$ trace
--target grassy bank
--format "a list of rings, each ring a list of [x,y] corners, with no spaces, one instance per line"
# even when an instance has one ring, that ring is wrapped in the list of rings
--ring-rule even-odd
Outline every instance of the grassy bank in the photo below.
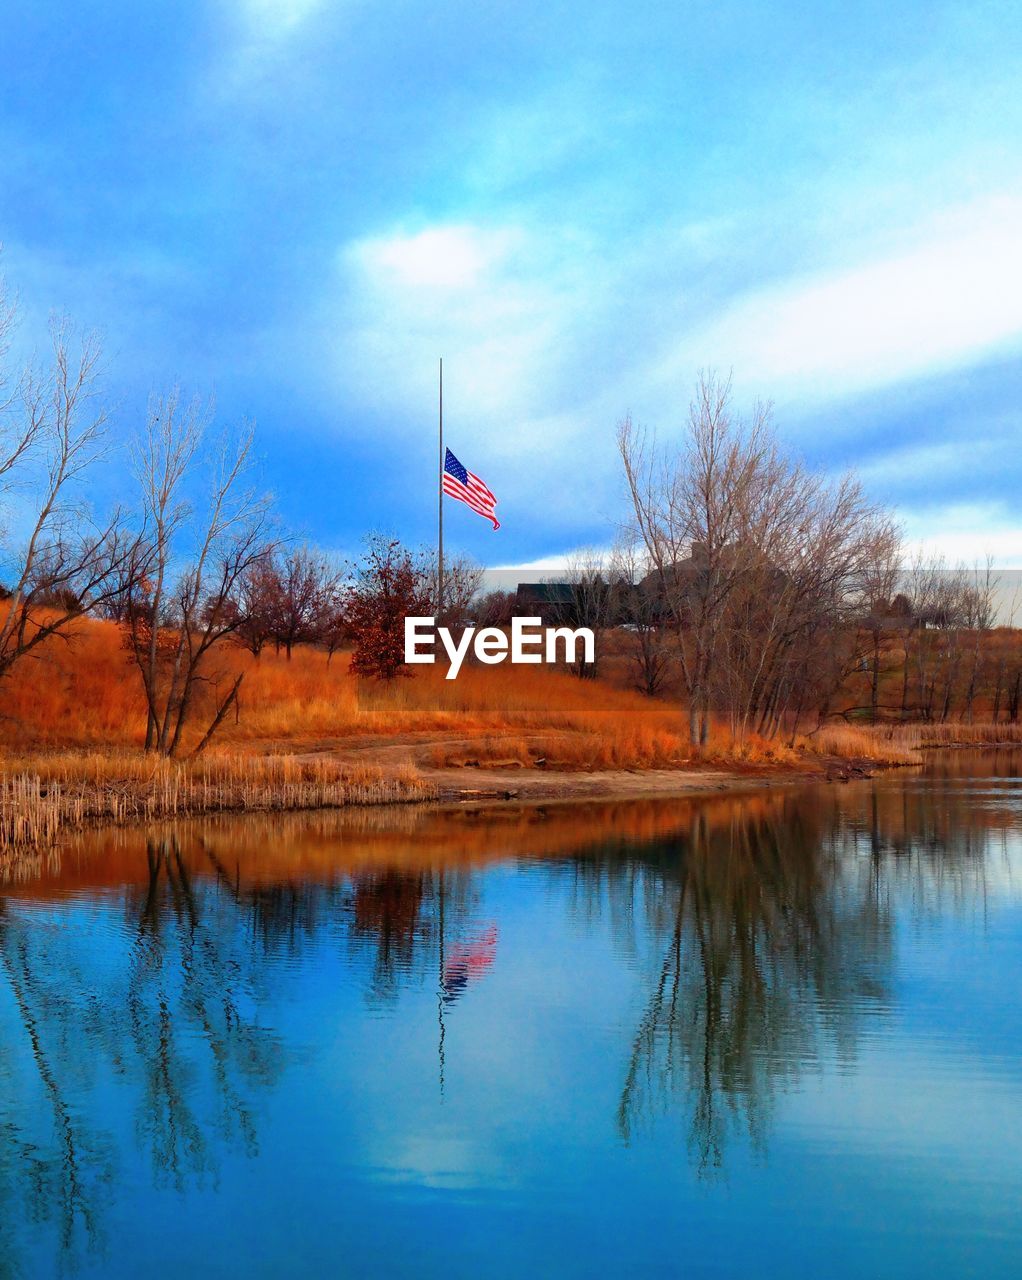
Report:
[[[355,765],[329,760],[300,761],[291,756],[266,757],[218,753],[190,762],[173,762],[125,752],[105,753],[46,754],[29,758],[6,758],[0,778],[0,856],[14,850],[50,847],[69,829],[88,823],[121,823],[229,811],[290,811],[406,802],[431,798],[433,788],[410,767],[398,765],[385,770],[375,765]]]
[[[423,754],[423,763],[434,768],[477,766],[512,766],[591,770],[681,768],[694,765],[727,768],[801,769],[832,758],[881,766],[904,766],[922,762],[915,743],[895,740],[866,726],[825,726],[813,734],[797,736],[794,742],[766,741],[752,735],[741,741],[730,741],[722,734],[714,737],[704,751],[695,752],[681,733],[636,729],[617,723],[602,733],[581,729],[514,736],[481,736],[477,738],[438,744]]]
[[[945,723],[941,724],[914,723],[906,724],[878,725],[874,731],[878,740],[913,749],[965,747],[1009,746],[1022,743],[1022,724],[980,724]]]
[[[703,750],[692,749],[680,698],[649,699],[630,687],[629,668],[620,654],[605,663],[598,681],[582,681],[561,668],[467,666],[457,681],[445,681],[442,669],[426,667],[386,685],[353,679],[347,656],[299,646],[292,659],[267,651],[260,658],[228,646],[200,693],[189,751],[207,722],[217,693],[242,672],[245,678],[238,706],[221,729],[214,748],[195,763],[156,760],[141,751],[146,715],[137,675],[114,624],[89,619],[78,622],[69,638],[45,645],[38,660],[21,663],[0,687],[0,850],[50,847],[72,824],[120,823],[234,810],[302,810],[418,800],[436,795],[440,771],[445,771],[445,794],[457,794],[461,767],[470,790],[470,768],[568,775],[606,774],[608,795],[625,772],[717,770],[720,776],[832,774],[851,763],[879,767],[919,764],[927,747],[1022,742],[1022,727],[1013,725],[829,725],[788,742],[749,736],[736,743],[723,726],[716,726]]]
[[[805,774],[831,767],[835,760],[889,766],[919,763],[920,753],[870,731],[852,728],[826,729],[789,747],[751,742],[716,759],[711,750],[695,758],[680,736],[627,732],[619,725],[616,732],[562,731],[519,737],[495,736],[459,737],[418,748],[422,768],[413,764],[414,742],[396,756],[390,738],[349,745],[346,750],[320,749],[300,757],[292,752],[257,755],[254,751],[220,750],[191,761],[170,761],[133,750],[38,752],[3,756],[0,772],[0,853],[53,847],[68,830],[87,824],[119,824],[231,811],[294,811],[415,802],[435,798],[440,791],[431,771],[452,768],[543,770],[562,779],[602,773],[608,775],[607,793],[614,794],[613,774],[659,770],[714,769],[717,786],[724,770],[734,770],[737,782],[753,773]]]

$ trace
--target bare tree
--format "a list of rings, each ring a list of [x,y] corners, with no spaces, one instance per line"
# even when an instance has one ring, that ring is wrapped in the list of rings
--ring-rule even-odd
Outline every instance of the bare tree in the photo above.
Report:
[[[65,633],[70,623],[85,612],[100,608],[117,591],[117,571],[127,553],[118,515],[95,524],[81,497],[81,481],[104,450],[106,414],[99,398],[100,347],[94,335],[77,336],[68,320],[54,321],[50,331],[52,354],[48,369],[11,374],[5,364],[14,313],[0,295],[0,492],[20,491],[29,500],[31,513],[24,537],[14,546],[8,538],[5,553],[12,578],[0,614],[0,677],[50,637]]]
[[[267,642],[274,638],[276,620],[279,612],[280,579],[273,555],[268,554],[254,562],[239,580],[232,605],[237,614],[236,641],[258,658]]]
[[[771,429],[768,408],[759,404],[746,422],[731,409],[730,383],[705,374],[700,379],[690,411],[686,441],[680,449],[668,449],[627,421],[619,429],[619,445],[632,501],[634,533],[641,539],[658,581],[661,604],[677,638],[677,654],[688,702],[690,739],[694,746],[706,744],[711,711],[716,708],[738,738],[751,729],[773,735],[786,723],[795,725],[810,703],[827,700],[830,681],[840,670],[831,659],[834,635],[861,615],[865,581],[884,549],[897,546],[897,532],[886,515],[867,500],[851,476],[831,484],[783,454]]]
[[[443,617],[437,619],[450,628],[456,630],[464,627],[470,619],[473,603],[478,595],[483,575],[482,568],[467,556],[458,555],[445,558],[443,580]],[[433,588],[430,605],[432,612],[437,613],[438,605],[436,594],[437,568],[435,558],[430,552],[423,552],[420,559],[431,567],[427,570],[432,574]]]
[[[999,723],[1002,705],[1005,699],[1008,656],[1002,648],[998,657],[996,668],[995,688],[993,693],[991,721],[995,724]],[[1017,586],[1007,607],[1001,625],[1014,630],[1016,616],[1019,604],[1019,590]],[[1015,719],[1017,719],[1017,711],[1019,680],[1019,671],[1015,673]],[[1008,708],[1010,712],[1011,696],[1009,691],[1008,696]]]
[[[495,589],[475,598],[471,609],[471,619],[477,626],[500,627],[510,626],[514,613],[516,602],[516,593],[508,590]]]
[[[333,657],[344,642],[351,638],[347,611],[348,585],[339,583],[338,589],[331,599],[321,620],[321,640],[327,652],[327,663],[329,667]]]
[[[880,709],[880,685],[883,668],[882,660],[884,639],[891,627],[893,599],[900,569],[900,548],[893,540],[888,546],[881,548],[866,566],[863,576],[863,589],[865,609],[864,625],[870,641],[870,718],[873,723],[877,722]]]
[[[629,655],[637,687],[650,698],[660,692],[671,673],[674,655],[673,645],[665,624],[664,609],[648,561],[641,553],[639,546],[633,538],[619,544],[612,557],[609,574],[616,606],[616,621],[622,626],[629,645]]]
[[[136,449],[136,472],[141,487],[145,524],[136,544],[126,625],[127,642],[139,669],[147,701],[146,749],[172,756],[178,753],[201,687],[216,686],[218,675],[208,668],[215,647],[238,628],[239,614],[232,606],[240,581],[273,549],[268,541],[268,501],[244,486],[252,439],[250,432],[233,444],[226,436],[209,451],[205,447],[211,409],[196,402],[182,404],[177,390],[151,401],[144,431]],[[203,750],[237,698],[243,673],[235,676],[225,696],[216,698],[214,714],[194,752]],[[200,461],[210,481],[206,503],[197,510],[186,498],[187,483]]]
[[[947,567],[943,559],[928,559],[920,552],[913,558],[908,575],[906,590],[916,622],[912,664],[915,670],[916,695],[914,709],[910,703],[908,692],[908,654],[906,654],[906,674],[903,682],[902,713],[904,719],[914,713],[924,719],[932,719],[936,685],[933,665],[938,646],[939,630],[946,625],[953,612]]]
[[[982,570],[978,565],[973,568],[970,579],[963,583],[962,611],[964,624],[972,633],[973,642],[970,669],[964,704],[965,721],[972,724],[974,706],[984,653],[984,638],[992,629],[996,612],[994,602],[998,579],[993,573],[992,557],[988,555]]]
[[[565,607],[562,621],[567,625],[590,628],[594,636],[593,662],[580,661],[572,665],[572,671],[582,679],[596,678],[603,653],[606,634],[615,619],[617,593],[613,591],[605,575],[604,556],[590,547],[578,552],[568,560],[565,578],[571,589],[571,602]]]
[[[328,618],[336,604],[340,589],[340,572],[329,564],[325,557],[305,547],[297,547],[273,566],[278,585],[273,613],[273,637],[284,648],[287,659],[291,659],[294,644],[308,643],[323,639]]]
[[[688,700],[690,739],[693,745],[705,745],[708,738],[713,678],[721,627],[732,588],[743,568],[741,512],[747,505],[747,491],[763,453],[766,410],[758,406],[752,423],[744,424],[731,410],[730,381],[702,374],[690,409],[686,442],[680,451],[665,449],[626,419],[619,431],[619,447],[632,500],[636,532],[641,538],[660,581],[662,600],[671,617],[679,641],[678,656]]]

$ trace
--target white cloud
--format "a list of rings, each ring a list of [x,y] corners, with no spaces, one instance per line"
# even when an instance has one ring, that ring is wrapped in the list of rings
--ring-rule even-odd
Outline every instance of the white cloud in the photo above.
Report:
[[[446,356],[452,420],[460,419],[470,430],[508,428],[540,415],[559,345],[564,339],[564,306],[556,273],[533,241],[515,227],[487,228],[454,223],[364,239],[349,245],[339,255],[347,330],[338,356],[346,389],[371,406],[398,412],[406,422],[427,418],[435,401],[437,359]]]
[[[744,384],[758,386],[764,394],[780,399],[826,399],[969,364],[980,357],[1013,347],[1022,336],[1022,198],[988,200],[952,212],[918,230],[916,245],[845,268],[788,280],[741,297],[716,318],[681,340],[681,363],[685,369],[706,364],[737,369]],[[677,349],[668,361],[672,377],[680,362]]]
[[[298,59],[307,56],[315,30],[314,18],[327,14],[333,16],[341,6],[327,6],[323,0],[225,0],[235,39],[225,41],[215,73],[207,86],[215,100],[264,94],[269,91],[269,81],[282,75],[299,77]],[[343,7],[347,8],[358,0],[344,0]],[[303,83],[299,78],[291,83]]]
[[[387,422],[388,437],[403,443],[426,438],[436,429],[437,359],[443,356],[445,437],[453,450],[498,491],[500,518],[523,529],[541,508],[543,529],[559,543],[578,536],[571,531],[614,516],[615,501],[609,497],[617,482],[613,424],[621,414],[619,368],[593,355],[599,345],[593,331],[606,314],[611,270],[570,233],[552,229],[540,237],[517,225],[490,226],[462,222],[391,231],[347,244],[338,256],[338,292],[322,323],[333,352],[334,392]]]
[[[1000,503],[968,504],[960,503],[922,509],[904,509],[901,514],[909,555],[919,551],[928,556],[943,556],[951,563],[981,564],[989,554],[998,568],[1022,568],[1022,529],[1017,512]]]
[[[857,247],[859,259],[716,302],[706,295],[706,282],[737,248],[738,225],[661,225],[608,248],[566,221],[535,226],[525,217],[494,223],[467,220],[400,226],[350,242],[338,251],[336,276],[322,319],[335,393],[388,421],[388,430],[408,441],[435,421],[437,358],[445,358],[445,416],[451,433],[479,471],[496,463],[506,509],[542,512],[552,545],[570,545],[572,525],[613,518],[619,506],[613,424],[627,411],[669,433],[680,421],[698,367],[735,368],[738,399],[757,394],[780,401],[782,430],[786,405],[809,405],[971,364],[1008,349],[1022,339],[1022,244],[1022,198],[1001,197],[899,225]],[[955,444],[936,441],[914,453],[872,459],[863,478],[883,483],[893,467],[939,479],[960,464]],[[1009,526],[994,533],[994,553],[1020,563]],[[975,446],[989,462],[995,454],[988,422]],[[966,544],[956,525],[954,537],[970,557],[983,532]],[[565,490],[561,478],[568,467],[584,481]],[[539,470],[520,463],[531,456],[543,461]],[[1011,436],[1002,420],[994,434]]]
[[[413,234],[399,234],[368,239],[356,245],[352,254],[361,270],[385,288],[415,290],[426,288],[439,290],[445,293],[456,293],[485,286],[487,273],[498,270],[516,243],[521,243],[521,234],[506,230],[484,231],[469,225],[447,225],[428,228]]]
[[[255,36],[268,37],[282,35],[295,29],[322,6],[323,0],[241,0],[245,18]]]
[[[993,440],[974,440],[965,445],[959,440],[947,440],[890,449],[868,462],[856,464],[856,473],[866,486],[878,484],[888,485],[899,477],[911,477],[913,484],[943,482],[967,464],[974,472],[995,460],[1001,443]]]

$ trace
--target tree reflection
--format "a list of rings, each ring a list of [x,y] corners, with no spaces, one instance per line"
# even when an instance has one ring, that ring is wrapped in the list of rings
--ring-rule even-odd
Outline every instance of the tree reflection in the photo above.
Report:
[[[637,896],[634,859],[624,882],[617,869],[596,868],[611,903],[623,894],[629,903],[643,902],[645,928],[661,942],[648,1000],[631,1044],[617,1115],[618,1128],[627,1142],[638,1123],[683,1102],[689,1118],[688,1139],[694,1165],[704,1177],[722,1170],[729,1136],[741,1131],[755,1149],[762,1150],[778,1092],[818,1065],[826,1044],[846,1056],[853,1053],[863,1009],[886,999],[893,923],[888,909],[844,878],[838,859],[827,854],[820,811],[804,802],[734,804],[731,822],[713,825],[698,813],[684,832],[645,851]]]
[[[409,873],[391,870],[356,877],[352,885],[353,937],[358,941],[371,940],[376,948],[372,982],[374,994],[380,998],[393,998],[402,977],[412,972],[417,946],[420,950],[429,943],[431,929],[422,912],[426,891],[426,873]]]
[[[40,1127],[42,1107],[30,1106],[4,1112],[0,1126],[0,1203],[5,1221],[57,1222],[60,1250],[68,1257],[102,1246],[101,1209],[118,1166],[115,1135],[96,1130],[90,1122],[89,1094],[110,1080],[134,1086],[123,1095],[135,1097],[135,1144],[148,1154],[156,1183],[178,1187],[216,1172],[218,1153],[235,1147],[252,1156],[257,1150],[256,1092],[275,1082],[284,1062],[281,1042],[258,1015],[244,917],[209,881],[195,886],[175,838],[147,843],[147,880],[122,900],[128,930],[113,939],[104,934],[101,954],[89,949],[87,922],[77,931],[71,922],[58,927],[3,903],[0,912],[0,962],[24,1045],[15,1062],[33,1067],[34,1080],[20,1080],[20,1088],[47,1101],[49,1133]]]
[[[588,911],[607,910],[622,941],[640,954],[637,938],[655,940],[647,1000],[630,1045],[617,1114],[618,1130],[627,1142],[641,1123],[683,1106],[693,1164],[703,1177],[724,1169],[728,1139],[739,1133],[762,1152],[778,1094],[821,1065],[825,1053],[846,1061],[854,1056],[865,1018],[889,1005],[896,904],[945,910],[956,902],[983,902],[990,853],[1018,823],[1009,799],[985,807],[975,790],[919,784],[732,800],[727,821],[710,822],[705,811],[695,813],[684,830],[631,851],[606,847],[575,865]]]
[[[1018,839],[1017,799],[992,785],[980,791],[953,778],[911,784],[829,789],[690,802],[451,814],[400,812],[389,832],[379,818],[355,817],[357,840],[336,820],[318,816],[267,830],[243,824],[181,828],[103,852],[110,880],[74,885],[77,895],[20,900],[15,877],[0,904],[0,1211],[3,1223],[41,1223],[66,1257],[103,1247],[103,1214],[131,1146],[142,1153],[156,1184],[180,1189],[214,1180],[225,1152],[257,1155],[262,1103],[294,1055],[274,1028],[283,982],[309,974],[305,961],[326,957],[376,1013],[412,990],[436,1002],[436,1060],[442,1093],[449,1033],[502,948],[498,905],[482,910],[485,860],[516,858],[569,891],[569,901],[643,976],[640,1004],[623,1049],[616,1125],[623,1140],[680,1115],[695,1170],[707,1177],[720,1174],[736,1139],[763,1151],[780,1094],[829,1059],[852,1060],[866,1019],[889,1003],[896,914],[906,902],[921,909],[983,900],[985,871],[998,840]],[[0,1275],[16,1271],[17,1255],[8,1228]]]
[[[71,1255],[81,1236],[90,1248],[99,1242],[99,1209],[103,1186],[112,1173],[110,1144],[90,1129],[86,1119],[72,1103],[81,1069],[67,1070],[75,1042],[66,1036],[67,999],[48,968],[38,969],[33,961],[31,934],[0,899],[0,962],[28,1049],[18,1060],[30,1063],[35,1077],[27,1089],[41,1102],[37,1110],[7,1103],[11,1095],[5,1088],[0,1133],[0,1218],[5,1224],[54,1222],[61,1250]],[[0,1258],[0,1274],[15,1274],[16,1257],[8,1246]],[[5,1053],[5,1075],[15,1069]],[[51,1038],[47,1033],[54,1023],[59,1033]],[[49,1121],[49,1141],[44,1130]]]
[[[250,1156],[257,1148],[252,1090],[272,1084],[282,1067],[281,1041],[253,1012],[245,1013],[242,1006],[252,1006],[254,972],[244,940],[245,918],[236,901],[211,891],[207,882],[194,885],[177,839],[150,841],[147,847],[148,881],[140,902],[128,906],[138,922],[130,954],[126,1006],[130,1035],[142,1072],[143,1090],[138,1111],[138,1131],[141,1145],[150,1152],[155,1174],[181,1188],[187,1175],[203,1175],[214,1167],[207,1134],[215,1131],[218,1146],[237,1144]],[[205,1117],[197,1111],[201,1100],[212,1100]],[[205,1076],[212,1087],[201,1092],[196,1083]]]

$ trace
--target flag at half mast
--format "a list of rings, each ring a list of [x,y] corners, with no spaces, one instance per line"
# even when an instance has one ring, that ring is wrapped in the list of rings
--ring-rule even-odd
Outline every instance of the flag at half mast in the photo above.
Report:
[[[443,493],[465,503],[478,514],[492,521],[494,530],[501,526],[495,516],[496,497],[480,478],[467,470],[449,448],[447,447],[442,481]]]

